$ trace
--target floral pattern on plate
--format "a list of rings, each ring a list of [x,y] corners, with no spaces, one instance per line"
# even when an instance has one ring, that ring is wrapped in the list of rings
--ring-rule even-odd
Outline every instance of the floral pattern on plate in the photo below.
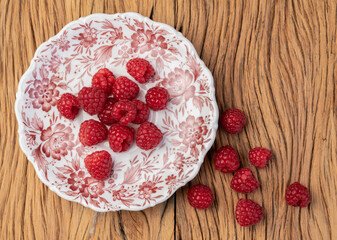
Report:
[[[178,32],[167,25],[155,22],[136,13],[113,14],[95,14],[72,22],[66,26],[55,36],[39,47],[29,68],[20,81],[16,101],[16,114],[19,124],[20,146],[34,166],[39,177],[52,190],[65,199],[78,202],[97,211],[132,210],[141,210],[155,205],[166,200],[179,188],[195,177],[208,150],[214,142],[217,127],[218,111],[215,99],[212,75],[199,58],[191,43]],[[80,123],[92,117],[82,111],[73,122],[61,117],[56,108],[56,102],[63,93],[68,92],[76,93],[84,86],[90,86],[93,74],[101,68],[107,67],[117,76],[127,76],[132,79],[125,70],[127,61],[136,57],[146,58],[154,67],[157,73],[149,83],[140,85],[139,99],[144,101],[146,90],[154,86],[163,86],[170,92],[171,101],[165,111],[151,112],[149,120],[155,123],[164,133],[164,141],[153,151],[143,151],[133,144],[127,152],[117,154],[111,151],[107,142],[91,147],[84,147],[79,143],[78,134]],[[114,162],[113,172],[107,181],[99,181],[92,178],[85,168],[83,160],[87,155],[99,149],[110,151]]]

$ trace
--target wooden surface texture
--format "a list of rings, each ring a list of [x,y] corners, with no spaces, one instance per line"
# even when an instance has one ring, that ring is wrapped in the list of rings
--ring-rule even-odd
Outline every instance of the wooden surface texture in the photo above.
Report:
[[[337,44],[336,40],[337,2],[333,0],[226,0],[222,1],[208,0],[177,0],[173,1],[149,0],[83,0],[0,0],[0,167],[0,239],[208,239],[337,239],[337,142],[336,131],[337,117],[336,82]],[[112,13],[129,11],[138,12],[156,21],[167,23],[183,33],[194,45],[199,55],[214,75],[218,103],[220,111],[230,107],[242,108],[248,117],[248,124],[244,131],[238,135],[229,136],[222,130],[218,131],[216,142],[209,152],[199,173],[193,181],[181,189],[167,201],[145,211],[97,213],[76,203],[64,200],[51,191],[40,181],[18,145],[17,123],[14,113],[15,96],[19,80],[28,67],[37,47],[60,30],[69,22],[92,13]],[[230,189],[231,174],[223,174],[215,170],[212,161],[216,148],[229,143],[237,149],[243,166],[251,166],[247,159],[247,153],[252,147],[263,146],[273,150],[275,158],[266,168],[253,171],[261,183],[261,188],[250,195],[238,194]],[[265,218],[254,227],[242,228],[235,222],[234,213],[236,203],[242,197],[251,199],[264,206]],[[189,206],[186,196],[189,186],[197,183],[209,185],[215,193],[215,200],[212,207],[204,211],[198,211]],[[294,181],[299,181],[310,189],[312,202],[308,208],[293,208],[286,205],[284,195],[286,187]]]

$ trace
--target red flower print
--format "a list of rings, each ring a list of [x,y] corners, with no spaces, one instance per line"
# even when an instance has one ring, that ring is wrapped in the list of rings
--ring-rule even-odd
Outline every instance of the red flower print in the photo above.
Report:
[[[131,37],[132,41],[131,42],[131,47],[135,50],[133,51],[142,53],[152,50],[150,46],[153,42],[155,38],[155,37],[152,31],[150,30],[143,31],[145,30],[143,29],[138,29],[136,33],[134,33]]]
[[[48,79],[45,78],[41,80],[34,80],[33,85],[28,91],[30,99],[32,100],[32,104],[34,108],[38,108],[42,107],[42,111],[48,112],[51,108],[51,107],[56,105],[57,101],[57,97],[59,96],[59,91],[55,88],[58,86],[52,82]]]
[[[195,92],[195,87],[192,85],[194,80],[193,76],[190,71],[181,69],[179,68],[175,68],[174,71],[169,73],[167,78],[164,79],[161,84],[166,88],[169,93],[171,99],[171,103],[175,104],[179,104],[184,101],[186,101],[193,97]]]
[[[66,34],[67,33],[65,30],[64,34],[61,35],[60,38],[58,38],[55,42],[59,49],[63,52],[63,51],[67,51],[68,50],[70,46],[69,43],[70,43],[68,39],[67,41]]]
[[[176,177],[174,174],[172,174],[168,176],[167,177],[165,180],[167,185],[176,185],[177,182]]]
[[[194,116],[188,116],[185,122],[180,123],[179,127],[181,131],[179,133],[179,137],[183,140],[182,142],[186,147],[191,149],[191,154],[193,155],[197,155],[198,153],[196,146],[202,144],[204,139],[203,138],[204,136],[207,132],[207,128],[204,124],[204,121],[202,117],[195,118]]]
[[[104,181],[100,181],[95,179],[91,177],[85,179],[87,184],[85,189],[82,195],[85,196],[87,192],[89,194],[91,198],[96,198],[104,193],[104,189],[103,191],[104,185],[105,187]]]
[[[86,48],[93,47],[97,42],[97,30],[94,28],[89,27],[85,27],[84,29],[84,33],[80,33],[78,37],[75,37],[75,39],[79,40],[81,45]]]
[[[185,162],[185,158],[183,154],[181,153],[176,153],[176,158],[173,163],[172,163],[176,170],[180,170],[179,171],[180,174],[183,170],[183,169]]]
[[[121,200],[126,196],[125,194],[127,191],[124,187],[123,185],[119,190],[116,190],[112,191],[113,201],[120,200]]]
[[[153,57],[157,57],[159,55],[164,55],[167,48],[167,43],[165,42],[165,38],[161,35],[153,41],[151,45],[151,56]]]
[[[75,144],[74,143],[74,133],[73,135],[72,130],[69,126],[67,127],[63,124],[58,123],[55,127],[48,127],[47,129],[43,130],[42,129],[41,137],[40,137],[42,141],[45,141],[44,146],[43,144],[42,150],[47,157],[52,157],[53,159],[60,160],[62,156],[65,156],[69,153],[67,152],[72,150]]]
[[[112,31],[109,32],[109,39],[113,44],[116,40],[120,39],[123,39],[123,34],[121,26],[120,28],[116,28]]]
[[[139,190],[140,198],[143,199],[150,199],[152,193],[156,193],[156,189],[157,191],[158,187],[156,187],[156,185],[157,184],[151,181],[146,181],[148,182],[143,182],[143,183],[140,187],[139,185]]]
[[[121,47],[118,51],[118,55],[121,55],[121,58],[126,59],[128,59],[130,54],[132,54],[132,49],[128,47],[125,45]]]
[[[52,55],[51,60],[50,58],[49,64],[48,66],[53,73],[57,73],[60,65],[62,64],[62,62],[59,56],[60,55]]]
[[[71,173],[70,176],[67,181],[70,185],[70,189],[73,191],[76,191],[78,189],[81,191],[79,192],[83,192],[86,187],[86,182],[84,178],[85,174],[85,172],[83,171],[79,171],[78,173],[74,172]]]

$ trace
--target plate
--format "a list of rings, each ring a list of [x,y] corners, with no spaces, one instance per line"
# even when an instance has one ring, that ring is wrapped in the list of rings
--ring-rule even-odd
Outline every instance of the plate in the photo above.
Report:
[[[16,98],[15,111],[19,126],[19,140],[21,148],[33,165],[39,178],[53,191],[65,199],[77,202],[96,211],[137,210],[148,208],[166,200],[180,187],[184,185],[196,176],[207,152],[214,141],[218,124],[218,112],[212,75],[198,56],[193,46],[183,35],[167,25],[153,21],[136,13],[110,14],[94,14],[69,23],[61,31],[38,48],[29,68],[20,80]],[[171,100],[166,110],[151,113],[149,120],[157,125],[164,134],[164,139],[156,149],[149,151],[143,151],[134,144],[125,153],[114,153],[109,147],[107,141],[92,147],[83,147],[78,140],[79,125],[89,118],[98,119],[82,111],[73,122],[60,116],[56,108],[56,102],[64,92],[77,93],[84,86],[90,86],[93,74],[101,68],[107,67],[117,76],[126,76],[133,79],[126,71],[126,61],[136,57],[146,58],[157,71],[154,77],[148,84],[139,84],[140,90],[139,99],[144,100],[144,95],[148,89],[154,86],[162,86],[168,90]],[[114,161],[114,172],[107,181],[94,180],[86,171],[83,159],[92,152],[103,149],[109,151]]]

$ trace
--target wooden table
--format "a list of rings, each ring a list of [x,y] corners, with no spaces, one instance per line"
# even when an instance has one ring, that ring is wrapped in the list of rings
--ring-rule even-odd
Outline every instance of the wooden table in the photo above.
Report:
[[[147,0],[142,1],[132,0],[101,1],[95,0],[57,0],[53,1],[37,0],[0,0],[0,7],[0,75],[1,86],[0,101],[0,217],[0,239],[194,239],[337,239],[337,139],[336,135],[337,113],[337,54],[336,27],[337,15],[336,0],[263,0],[257,1],[235,0],[220,1],[182,0],[173,1]],[[242,134],[230,136],[220,129],[215,144],[208,154],[198,176],[190,183],[181,189],[166,202],[144,211],[97,213],[76,203],[64,200],[48,189],[38,178],[32,165],[27,161],[18,144],[17,125],[14,113],[15,96],[19,79],[27,69],[37,47],[60,30],[68,22],[93,13],[112,13],[130,11],[138,12],[156,21],[167,23],[183,33],[194,45],[199,54],[214,75],[218,103],[220,111],[230,107],[236,107],[244,110],[248,117],[248,123]],[[223,174],[215,170],[212,161],[216,148],[227,144],[237,148],[243,166],[251,166],[247,159],[248,150],[256,146],[263,146],[273,150],[275,158],[266,168],[258,170],[251,168],[261,183],[261,188],[250,195],[238,194],[230,189],[231,174]],[[235,222],[234,211],[238,199],[246,197],[260,203],[264,207],[265,219],[253,227],[242,228]],[[215,193],[215,200],[212,207],[204,211],[195,210],[188,204],[186,196],[189,186],[197,183],[209,185]],[[308,208],[287,207],[284,198],[285,188],[294,181],[299,181],[310,189],[312,202]]]

